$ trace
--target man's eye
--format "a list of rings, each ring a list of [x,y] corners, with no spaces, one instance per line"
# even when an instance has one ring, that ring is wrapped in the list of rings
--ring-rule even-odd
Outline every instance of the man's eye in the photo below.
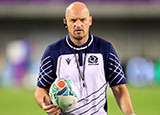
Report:
[[[75,22],[76,22],[76,19],[73,19],[70,21]]]
[[[83,21],[84,23],[85,19],[80,19],[82,23]]]

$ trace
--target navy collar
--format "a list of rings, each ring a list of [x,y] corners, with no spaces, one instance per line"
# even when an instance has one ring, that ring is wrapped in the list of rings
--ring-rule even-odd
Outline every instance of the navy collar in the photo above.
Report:
[[[89,38],[87,42],[81,46],[78,46],[73,43],[70,39],[69,34],[66,36],[66,41],[69,46],[70,47],[75,50],[81,50],[85,49],[89,47],[93,41],[93,35],[91,34],[89,34]]]

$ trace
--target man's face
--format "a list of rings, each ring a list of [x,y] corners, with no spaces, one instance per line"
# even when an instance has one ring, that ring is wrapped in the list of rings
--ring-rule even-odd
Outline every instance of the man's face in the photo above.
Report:
[[[91,26],[92,22],[92,17],[90,16],[89,15],[88,9],[84,9],[79,11],[72,10],[68,12],[67,13],[66,17],[68,30],[71,37],[72,37],[77,40],[80,40],[87,36],[89,32],[89,27]]]

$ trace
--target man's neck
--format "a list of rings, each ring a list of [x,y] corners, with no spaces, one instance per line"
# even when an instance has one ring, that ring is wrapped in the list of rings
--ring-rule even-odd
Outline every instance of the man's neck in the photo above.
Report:
[[[80,40],[78,40],[70,36],[71,41],[76,45],[79,46],[81,46],[87,42],[89,37],[89,34]]]

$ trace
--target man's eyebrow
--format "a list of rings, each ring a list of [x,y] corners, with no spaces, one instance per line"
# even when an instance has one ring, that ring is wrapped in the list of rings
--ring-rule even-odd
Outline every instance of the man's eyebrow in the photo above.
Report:
[[[77,18],[70,18],[70,20],[77,20]]]
[[[80,18],[76,18],[72,17],[74,18],[70,18],[70,20],[74,20],[75,21],[79,19],[80,20],[84,20],[88,18],[84,17]]]
[[[86,19],[86,17],[81,17],[83,18],[79,18],[82,19]]]

